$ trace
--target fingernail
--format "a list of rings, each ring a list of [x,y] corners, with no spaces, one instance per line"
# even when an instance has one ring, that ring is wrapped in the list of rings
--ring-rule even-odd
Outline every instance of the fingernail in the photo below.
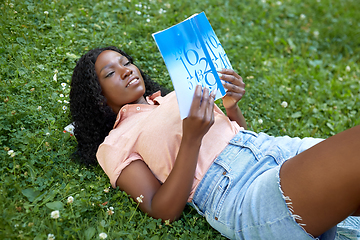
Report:
[[[222,68],[216,68],[216,70],[217,72],[222,71]]]
[[[195,89],[195,93],[198,95],[200,95],[202,91],[202,89],[201,85],[197,85]]]
[[[221,84],[222,82],[223,86],[226,82],[223,80],[221,80]]]
[[[218,72],[218,76],[221,77],[222,75],[222,74]]]
[[[215,88],[212,93],[213,93],[214,98],[215,97],[217,93],[217,88]]]

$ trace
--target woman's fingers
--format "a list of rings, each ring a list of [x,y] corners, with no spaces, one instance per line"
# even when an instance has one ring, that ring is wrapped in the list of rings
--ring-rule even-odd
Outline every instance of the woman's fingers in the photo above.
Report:
[[[205,87],[204,86],[202,93],[203,91],[202,98],[200,107],[201,111],[201,116],[204,115],[209,104],[209,89]]]
[[[216,91],[216,89],[212,92],[211,93],[209,99],[208,115],[210,116],[210,124],[213,124],[214,120],[214,103],[217,89]]]
[[[195,90],[192,103],[191,106],[189,115],[194,115],[196,112],[200,107],[202,95],[202,89],[201,85],[197,85],[195,89]]]
[[[225,98],[223,98],[223,103],[226,108],[230,108],[236,105],[238,101],[242,98],[245,93],[245,84],[241,76],[237,74],[234,70],[230,69],[222,69],[223,70],[219,71],[220,74],[220,78],[225,89],[227,89],[226,94],[227,97],[231,97],[226,99],[226,100],[230,100],[225,102],[224,103]]]
[[[197,85],[195,89],[193,100],[190,110],[190,115],[198,115],[195,113],[199,113],[199,116],[203,116],[209,108],[213,109],[215,94],[216,96],[216,92],[214,91],[210,93],[208,88],[204,87],[202,89],[201,85]]]
[[[221,73],[220,79],[222,80],[222,83],[224,87],[225,88],[229,91],[236,93],[240,93],[244,92],[245,84],[243,81],[242,77],[237,74],[234,70],[230,69],[222,69],[222,70],[218,72]]]
[[[201,119],[206,122],[212,119],[213,112],[214,106],[214,101],[216,93],[216,91],[214,91],[210,93],[209,89],[205,87],[203,89],[199,84],[195,89],[193,101],[190,109],[190,113],[189,116]]]
[[[194,94],[193,100],[188,117],[184,119],[183,124],[183,132],[188,138],[189,136],[194,139],[202,138],[210,128],[214,121],[214,111],[213,113],[214,105],[214,101],[215,93],[210,93],[208,88],[203,88],[200,86],[196,86]]]
[[[219,72],[226,75],[231,75],[235,77],[236,78],[241,78],[241,76],[237,74],[234,70],[230,69],[226,69],[224,68],[219,71],[217,72]]]

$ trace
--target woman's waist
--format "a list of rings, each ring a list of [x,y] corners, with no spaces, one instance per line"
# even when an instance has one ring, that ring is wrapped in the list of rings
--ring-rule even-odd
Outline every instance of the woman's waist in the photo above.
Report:
[[[210,194],[218,188],[231,188],[235,187],[238,188],[239,196],[244,192],[246,191],[246,186],[250,184],[258,175],[271,168],[277,166],[276,161],[272,158],[263,158],[261,150],[253,144],[258,135],[250,131],[242,130],[235,136],[213,162],[195,190],[192,201],[192,205],[197,209],[200,214],[202,214],[208,201],[212,194]],[[258,160],[263,159],[263,162]],[[225,182],[226,186],[223,186]],[[238,200],[242,198],[240,196]]]

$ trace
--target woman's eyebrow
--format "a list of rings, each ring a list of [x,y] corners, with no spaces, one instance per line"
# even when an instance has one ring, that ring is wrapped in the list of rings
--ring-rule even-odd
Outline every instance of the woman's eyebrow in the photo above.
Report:
[[[112,66],[114,63],[112,62],[108,64],[103,67],[100,71],[100,73],[105,69]],[[124,57],[125,56],[120,56],[119,59],[120,62]]]

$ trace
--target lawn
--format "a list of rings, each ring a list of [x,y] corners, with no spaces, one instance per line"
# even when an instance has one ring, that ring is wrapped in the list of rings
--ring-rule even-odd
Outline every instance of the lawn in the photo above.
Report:
[[[2,160],[0,166],[0,239],[97,239],[107,237],[107,239],[222,239],[223,237],[210,227],[202,217],[187,206],[180,220],[170,224],[152,219],[138,210],[138,205],[119,190],[110,188],[108,179],[99,166],[87,167],[76,163],[71,157],[77,146],[75,137],[63,130],[71,121],[69,113],[69,95],[72,70],[78,58],[88,50],[100,46],[114,45],[130,53],[141,68],[162,85],[173,89],[167,70],[151,34],[177,23],[197,12],[205,11],[235,70],[243,77],[246,84],[246,94],[239,104],[246,118],[251,130],[266,132],[273,135],[326,138],[360,123],[360,6],[357,0],[291,0],[281,1],[259,0],[204,0],[200,1],[188,0],[177,1],[155,0],[116,0],[99,1],[77,0],[5,0],[0,2],[0,156]]]

